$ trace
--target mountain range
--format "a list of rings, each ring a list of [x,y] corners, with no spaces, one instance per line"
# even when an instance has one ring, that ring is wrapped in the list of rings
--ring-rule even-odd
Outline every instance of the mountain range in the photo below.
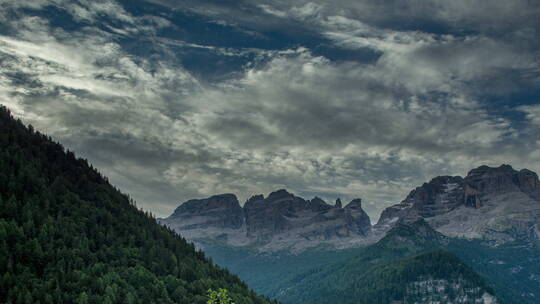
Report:
[[[361,199],[356,199],[344,206],[339,199],[332,205],[319,198],[306,200],[284,190],[275,191],[266,197],[258,194],[247,200],[242,207],[234,194],[219,195],[204,199],[192,200],[180,205],[171,216],[159,221],[177,231],[203,249],[219,264],[236,273],[258,291],[287,303],[309,302],[316,303],[326,295],[333,295],[326,300],[347,303],[349,294],[334,288],[334,282],[343,282],[338,286],[347,286],[347,282],[355,282],[357,287],[376,277],[384,267],[416,261],[418,255],[427,254],[433,250],[443,250],[449,261],[456,257],[486,279],[486,290],[494,288],[498,300],[484,300],[480,294],[475,294],[480,304],[498,301],[505,303],[536,303],[540,294],[540,249],[540,184],[537,174],[527,169],[515,170],[509,164],[497,167],[481,166],[472,170],[465,176],[438,176],[411,191],[401,202],[384,209],[377,223],[372,223],[362,208]],[[395,231],[413,231],[416,239],[430,239],[432,243],[417,250],[402,252],[383,262],[371,263],[353,263],[361,256],[378,248],[377,252],[384,256],[387,252],[394,253],[410,241],[399,236]],[[366,273],[363,277],[341,281],[352,268],[358,273]],[[304,291],[329,287],[328,291],[315,297]],[[423,229],[409,229],[420,220],[425,224]],[[393,245],[381,246],[389,240],[393,240]],[[408,285],[419,281],[409,280]]]
[[[404,201],[385,210],[378,223],[372,225],[360,199],[355,199],[344,206],[339,199],[332,206],[319,198],[306,200],[284,190],[278,190],[265,197],[261,195],[253,196],[242,207],[233,194],[216,195],[206,199],[191,200],[179,206],[169,218],[158,220],[137,208],[135,202],[116,188],[87,162],[32,128],[13,118],[7,109],[0,108],[0,225],[0,302],[8,303],[206,303],[208,289],[227,288],[234,303],[256,304],[275,303],[249,289],[286,303],[536,303],[540,292],[540,252],[538,244],[538,176],[529,170],[517,171],[506,165],[496,168],[483,166],[473,170],[465,177],[438,177],[412,191]],[[206,252],[197,251],[184,237],[194,242]]]
[[[384,210],[378,222],[373,226],[369,217],[362,208],[361,199],[354,199],[344,207],[339,199],[332,205],[317,197],[307,200],[283,190],[272,192],[266,198],[262,195],[253,196],[241,207],[236,196],[232,194],[217,195],[204,199],[190,200],[180,205],[170,217],[159,220],[201,246],[208,242],[219,242],[232,246],[255,246],[262,252],[286,250],[297,253],[309,248],[330,247],[337,249],[357,247],[375,243],[398,222],[410,222],[422,218],[438,231],[448,236],[471,239],[480,239],[498,244],[519,240],[535,242],[540,240],[540,184],[537,174],[527,169],[517,171],[507,164],[499,167],[481,166],[470,171],[466,177],[452,176],[439,176],[411,191],[403,201]]]
[[[412,191],[402,202],[384,210],[375,228],[385,230],[394,225],[397,221],[413,221],[419,218],[424,218],[438,231],[448,236],[472,239],[483,239],[498,244],[519,240],[537,242],[540,238],[540,184],[537,174],[527,169],[517,171],[507,164],[499,167],[481,166],[470,171],[464,179],[458,176],[441,176],[435,178]]]
[[[290,250],[294,252],[300,252],[306,249],[323,245],[330,245],[338,248],[364,244],[368,243],[371,239],[371,231],[372,227],[369,217],[362,208],[360,199],[353,200],[343,208],[339,198],[335,205],[330,205],[318,197],[311,200],[306,200],[284,190],[279,190],[269,194],[266,198],[262,195],[253,196],[241,207],[236,196],[232,194],[224,194],[198,200],[190,200],[179,206],[170,217],[159,221],[174,229],[185,237],[196,242],[212,240],[221,242],[233,246],[256,246],[261,251],[269,251]]]

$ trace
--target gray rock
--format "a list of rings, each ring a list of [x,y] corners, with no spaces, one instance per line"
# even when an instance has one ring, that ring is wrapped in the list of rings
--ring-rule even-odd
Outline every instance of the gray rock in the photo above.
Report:
[[[518,172],[508,165],[497,167],[481,166],[470,171],[465,178],[445,176],[438,177],[412,191],[405,200],[398,204],[385,209],[375,227],[376,231],[387,231],[398,222],[410,222],[423,217],[440,232],[450,236],[472,238],[481,238],[500,243],[517,240],[535,241],[540,238],[539,230],[540,224],[540,185],[537,174],[525,168]]]
[[[396,218],[403,219],[407,219],[413,221],[419,218],[427,218],[446,213],[462,205],[466,204],[467,197],[465,197],[466,188],[463,179],[458,176],[439,176],[426,183],[410,192],[408,196],[401,203],[385,209],[382,213],[378,223],[380,225],[388,223]]]
[[[180,205],[169,218],[161,221],[168,223],[174,223],[177,228],[184,230],[208,227],[239,229],[242,227],[244,220],[243,210],[234,194],[222,194],[203,199],[196,199],[190,200]]]
[[[191,200],[181,205],[169,218],[160,220],[193,241],[201,240],[212,241],[224,241],[230,245],[235,244],[240,246],[252,244],[256,246],[262,251],[267,251],[289,249],[300,251],[306,248],[322,245],[334,245],[344,243],[352,239],[364,239],[369,236],[371,228],[370,219],[362,208],[360,199],[353,200],[345,208],[341,208],[341,201],[335,206],[330,205],[320,198],[316,197],[311,200],[306,200],[282,189],[271,193],[266,198],[262,195],[256,195],[247,200],[243,208],[239,206],[235,196],[229,194],[216,196],[201,200]],[[234,219],[226,220],[230,215]]]
[[[361,199],[354,199],[348,204],[343,208],[345,212],[345,216],[347,224],[347,229],[353,232],[358,235],[367,236],[371,229],[371,222],[369,217],[366,212],[362,208],[362,204]]]
[[[338,208],[342,208],[342,202],[340,198],[338,198],[337,200],[336,198],[335,207]]]
[[[300,211],[308,208],[308,203],[304,200],[282,189],[272,193],[265,199],[246,202],[244,206],[247,228],[247,237],[254,238],[261,240],[265,240],[270,238],[274,235],[284,232],[290,229],[291,225],[287,219],[297,217],[296,213]]]

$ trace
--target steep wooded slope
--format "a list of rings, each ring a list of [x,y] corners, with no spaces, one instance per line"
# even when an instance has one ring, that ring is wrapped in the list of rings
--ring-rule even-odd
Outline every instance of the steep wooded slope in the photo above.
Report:
[[[85,160],[76,158],[74,154],[40,133],[14,119],[5,107],[0,108],[0,303],[206,303],[207,289],[222,287],[230,290],[235,303],[270,303],[251,291],[240,279],[210,262],[205,256],[173,231],[158,224],[152,216],[137,209],[133,201],[115,188]]]

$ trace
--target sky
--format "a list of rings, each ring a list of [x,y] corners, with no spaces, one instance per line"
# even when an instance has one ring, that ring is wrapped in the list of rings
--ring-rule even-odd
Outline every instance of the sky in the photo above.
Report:
[[[90,161],[118,187],[135,198],[139,206],[161,217],[169,215],[183,201],[223,193],[235,193],[242,204],[250,196],[283,188],[307,199],[317,196],[332,202],[339,197],[346,201],[359,196],[373,221],[386,206],[400,202],[411,190],[438,175],[464,175],[477,166],[509,164],[518,169],[540,170],[540,6],[532,0],[497,1],[439,0],[230,1],[216,0],[0,0],[0,103],[10,108],[15,115]]]

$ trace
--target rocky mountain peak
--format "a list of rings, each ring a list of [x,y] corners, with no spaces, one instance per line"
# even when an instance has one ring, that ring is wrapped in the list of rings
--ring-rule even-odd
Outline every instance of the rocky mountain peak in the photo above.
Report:
[[[419,218],[424,218],[434,227],[444,234],[454,236],[464,236],[476,238],[490,238],[501,242],[517,239],[540,239],[540,184],[537,174],[527,169],[517,171],[509,165],[502,165],[498,167],[491,167],[483,165],[470,171],[464,179],[458,176],[439,176],[410,192],[406,199],[400,203],[385,209],[375,229],[387,230],[401,222],[411,222]]]
[[[485,165],[480,166],[469,171],[466,177],[467,178],[469,178],[487,175],[513,174],[517,171],[512,168],[512,166],[505,164],[502,165],[498,167],[492,167]]]
[[[519,171],[514,170],[510,165],[503,165],[499,167],[492,167],[484,166],[471,170],[465,178],[465,183],[467,184],[468,188],[477,193],[477,197],[481,200],[483,196],[501,194],[513,192],[522,192],[524,193],[533,199],[540,202],[540,183],[538,179],[538,175],[534,172],[527,169],[523,169]]]
[[[351,230],[355,231],[357,234],[366,236],[370,233],[371,229],[371,222],[369,217],[366,212],[362,208],[362,200],[359,198],[357,198],[348,203],[342,210],[344,210],[348,220],[348,224]]]
[[[264,199],[264,195],[260,194],[256,195],[254,195],[249,198],[246,202],[247,203],[249,202],[262,200]]]
[[[238,201],[237,197],[233,194],[222,194],[203,199],[195,199],[189,200],[179,206],[169,218],[159,220],[178,230],[192,230],[204,227],[239,229],[242,227],[244,221],[243,214],[243,210]]]
[[[466,184],[481,193],[492,193],[514,191],[519,187],[515,178],[518,172],[509,165],[502,165],[499,167],[489,167],[484,165],[470,171],[465,178]]]
[[[310,209],[314,211],[319,212],[331,209],[334,207],[330,205],[325,202],[325,201],[318,197],[316,197],[309,201]]]
[[[276,191],[269,194],[268,199],[270,201],[294,197],[295,196],[291,193],[284,189],[280,189]]]
[[[255,208],[257,205],[264,204],[266,201],[264,197],[264,195],[260,194],[256,195],[254,195],[248,199],[244,205],[244,210],[250,209],[251,208]]]
[[[177,212],[170,217],[161,221],[172,227],[191,240],[203,239],[207,241],[225,241],[228,245],[241,245],[252,244],[265,251],[288,249],[301,251],[306,248],[327,244],[344,244],[344,238],[357,243],[367,238],[371,230],[371,223],[369,217],[362,208],[360,199],[355,199],[343,209],[339,198],[334,207],[319,197],[308,200],[296,196],[286,190],[282,189],[271,193],[266,198],[262,195],[254,195],[246,201],[243,208],[238,205],[236,198],[229,195],[218,195],[202,200],[191,200],[179,207]],[[240,215],[239,225],[228,224],[224,226],[231,229],[223,229],[224,214],[231,214],[223,211],[238,210],[234,215]],[[243,240],[236,243],[232,244],[233,240]],[[231,202],[235,202],[233,209]]]
[[[521,169],[517,174],[517,183],[521,190],[536,200],[540,202],[540,182],[537,174],[534,172],[527,169]]]
[[[401,203],[387,208],[383,211],[379,220],[378,225],[392,225],[397,220],[415,220],[421,217],[426,218],[432,217],[446,213],[464,204],[464,187],[463,178],[456,176],[439,176],[426,183],[410,192],[406,198]]]
[[[189,200],[183,203],[178,207],[174,210],[173,216],[185,213],[198,214],[206,212],[211,210],[222,209],[241,209],[240,205],[237,198],[235,194],[220,194],[204,199],[195,199]]]
[[[345,209],[362,209],[362,200],[359,198],[357,198],[350,201],[345,207]]]

